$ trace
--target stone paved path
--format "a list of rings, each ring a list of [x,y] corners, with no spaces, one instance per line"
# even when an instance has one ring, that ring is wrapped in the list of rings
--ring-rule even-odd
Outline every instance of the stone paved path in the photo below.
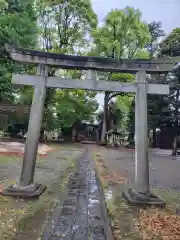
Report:
[[[96,240],[112,240],[112,235],[107,217],[104,201],[94,167],[94,162],[92,161],[90,152],[87,148],[82,156],[78,160],[75,172],[69,180],[68,185],[67,193],[64,199],[64,202],[59,202],[56,207],[44,233],[43,240],[89,240],[87,239]]]

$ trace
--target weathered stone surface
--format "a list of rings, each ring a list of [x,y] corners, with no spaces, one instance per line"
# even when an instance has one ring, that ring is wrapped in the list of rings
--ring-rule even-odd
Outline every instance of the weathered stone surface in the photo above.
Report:
[[[94,169],[94,164],[88,151],[86,150],[82,157],[78,160],[76,171],[74,174],[74,176],[69,179],[67,195],[61,208],[62,208],[59,215],[58,219],[51,220],[53,224],[50,230],[46,230],[44,233],[43,240],[83,240],[90,239],[99,240],[103,240],[107,239],[106,228],[107,230],[107,223],[104,217],[103,208],[101,202],[102,197],[99,188],[96,173]]]

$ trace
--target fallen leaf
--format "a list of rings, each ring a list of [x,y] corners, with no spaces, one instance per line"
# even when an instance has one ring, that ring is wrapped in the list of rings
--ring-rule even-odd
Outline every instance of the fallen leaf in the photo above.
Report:
[[[161,239],[166,240],[176,240],[180,239],[180,218],[179,216],[168,213],[167,212],[156,209],[157,210],[142,210],[140,211],[139,220],[137,227],[141,233],[144,240],[151,239],[152,239],[152,236],[160,237]]]

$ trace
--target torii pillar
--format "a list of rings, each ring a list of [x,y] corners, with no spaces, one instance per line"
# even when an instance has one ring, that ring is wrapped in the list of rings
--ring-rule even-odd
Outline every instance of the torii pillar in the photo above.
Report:
[[[128,202],[132,205],[151,205],[163,207],[165,206],[165,202],[159,197],[150,192],[149,181],[149,170],[148,147],[148,132],[147,109],[147,88],[148,86],[146,72],[144,71],[139,71],[136,75],[136,80],[137,86],[135,100],[135,183],[133,189],[124,190],[123,195]],[[153,94],[158,94],[155,88],[151,91],[155,93]]]
[[[36,162],[36,158],[38,149],[38,145],[43,114],[44,103],[46,94],[46,85],[48,74],[48,66],[39,64],[37,68],[37,75],[38,75],[36,83],[34,87],[34,91],[32,103],[30,116],[29,120],[28,131],[26,140],[25,149],[23,160],[23,164],[21,172],[20,180],[17,184],[11,185],[3,190],[2,194],[8,196],[20,197],[27,198],[34,198],[39,196],[46,190],[46,186],[42,184],[38,184],[34,183],[34,177]]]

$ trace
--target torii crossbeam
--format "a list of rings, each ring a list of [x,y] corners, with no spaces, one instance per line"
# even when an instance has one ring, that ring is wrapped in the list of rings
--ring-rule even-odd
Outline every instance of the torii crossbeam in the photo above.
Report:
[[[167,63],[144,60],[127,60],[117,61],[113,59],[105,58],[84,57],[63,55],[59,54],[49,53],[24,49],[8,46],[7,49],[10,53],[13,60],[23,62],[39,65],[38,66],[37,76],[21,75],[13,74],[12,81],[13,84],[26,85],[34,86],[34,92],[25,149],[22,171],[19,183],[9,187],[2,192],[3,195],[26,197],[34,197],[40,195],[45,189],[42,185],[34,184],[34,175],[38,143],[40,132],[43,109],[46,92],[46,88],[77,89],[82,89],[94,91],[125,92],[131,92],[136,94],[135,121],[135,133],[136,137],[135,144],[135,161],[136,165],[135,184],[134,189],[129,190],[124,192],[124,195],[129,202],[137,204],[140,203],[147,204],[164,205],[163,201],[150,193],[149,186],[148,144],[147,105],[147,94],[169,94],[169,86],[161,84],[148,84],[146,80],[146,73],[150,73],[154,74],[161,73],[166,73],[172,70],[175,63],[171,61]],[[48,69],[52,66],[69,69],[86,69],[90,73],[94,73],[88,75],[88,79],[80,80],[67,79],[56,77],[48,77]],[[125,72],[136,73],[136,82],[131,84],[112,81],[97,81],[96,71]]]

